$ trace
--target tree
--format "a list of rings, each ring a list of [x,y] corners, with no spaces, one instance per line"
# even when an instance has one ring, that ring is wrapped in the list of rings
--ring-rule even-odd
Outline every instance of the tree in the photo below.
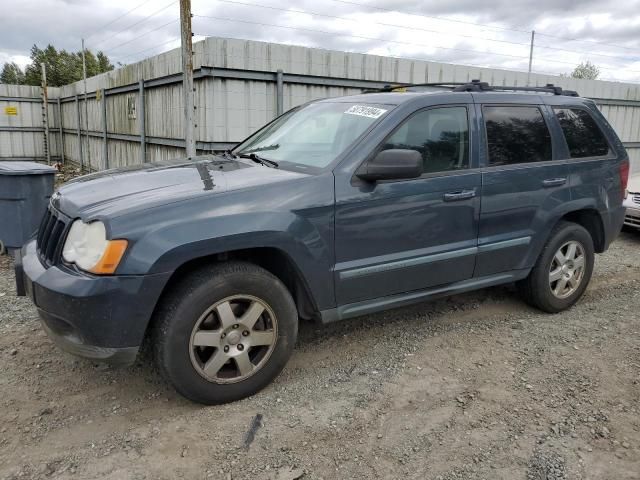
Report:
[[[82,52],[69,52],[63,49],[59,51],[50,44],[44,50],[35,45],[31,49],[31,62],[26,68],[23,74],[17,67],[21,74],[12,75],[14,68],[9,64],[5,64],[0,79],[0,83],[8,83],[32,85],[41,85],[41,65],[45,64],[47,72],[47,81],[49,86],[57,87],[66,85],[82,79]],[[106,55],[100,51],[95,55],[89,50],[85,50],[87,77],[113,70],[114,66]],[[7,77],[5,80],[5,71],[7,71]]]
[[[600,74],[600,68],[588,61],[581,63],[573,70],[573,72],[569,75],[573,78],[593,80],[597,79]]]
[[[0,83],[16,85],[24,84],[25,78],[25,74],[17,63],[13,62],[9,63],[5,63],[2,70],[0,74]]]

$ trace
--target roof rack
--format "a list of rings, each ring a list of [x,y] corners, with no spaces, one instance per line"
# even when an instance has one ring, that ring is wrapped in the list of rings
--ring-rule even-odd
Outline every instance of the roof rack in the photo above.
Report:
[[[397,84],[393,85],[389,84],[383,87],[379,88],[373,88],[364,90],[363,93],[374,93],[395,92],[399,92],[406,91],[406,88],[421,87],[435,87],[454,88],[463,86],[468,85],[468,82],[436,82],[434,83],[403,84]]]
[[[576,97],[580,95],[574,90],[563,90],[561,86],[556,86],[550,83],[542,87],[495,86],[489,84],[489,83],[474,79],[470,82],[451,82],[431,83],[392,85],[388,85],[379,89],[365,91],[365,93],[398,92],[405,91],[409,88],[418,87],[439,87],[450,88],[455,92],[485,92],[508,91],[524,91],[544,93],[549,93],[555,95],[571,96]]]

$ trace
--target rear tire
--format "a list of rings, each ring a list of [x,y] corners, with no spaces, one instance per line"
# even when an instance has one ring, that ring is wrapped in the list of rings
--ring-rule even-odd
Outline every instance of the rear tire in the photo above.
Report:
[[[595,255],[592,237],[586,229],[578,224],[562,221],[554,227],[535,265],[527,278],[521,281],[517,285],[525,301],[532,306],[549,313],[556,313],[567,309],[574,305],[584,293],[592,276]]]
[[[163,301],[156,316],[152,336],[152,344],[155,360],[162,375],[180,394],[196,402],[209,405],[227,403],[253,395],[269,384],[282,370],[291,356],[297,335],[298,321],[297,311],[291,295],[279,279],[264,269],[246,262],[230,262],[200,269],[183,279]]]

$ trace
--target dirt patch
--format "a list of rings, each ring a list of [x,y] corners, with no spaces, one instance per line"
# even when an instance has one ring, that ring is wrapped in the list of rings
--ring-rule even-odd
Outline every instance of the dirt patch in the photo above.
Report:
[[[523,305],[510,287],[495,288],[341,323],[324,328],[304,323],[293,359],[273,385],[250,399],[219,407],[200,407],[181,398],[162,382],[144,358],[129,369],[112,369],[68,356],[55,348],[39,327],[36,311],[27,299],[15,297],[11,265],[6,256],[0,258],[0,478],[130,478],[297,479],[396,478],[423,479],[640,479],[640,235],[626,232],[597,262],[594,280],[584,299],[568,312],[548,316]]]

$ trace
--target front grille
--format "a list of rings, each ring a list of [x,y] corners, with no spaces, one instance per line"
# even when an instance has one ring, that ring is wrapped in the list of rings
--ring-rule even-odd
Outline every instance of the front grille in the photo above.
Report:
[[[626,225],[634,227],[640,227],[640,217],[636,217],[628,215],[627,215],[624,222]]]
[[[632,199],[634,203],[639,204],[640,204],[640,193],[635,193],[633,194],[632,195]]]
[[[42,262],[49,266],[54,265],[59,261],[61,254],[69,220],[50,206],[46,212],[38,230],[36,245],[38,254]]]

